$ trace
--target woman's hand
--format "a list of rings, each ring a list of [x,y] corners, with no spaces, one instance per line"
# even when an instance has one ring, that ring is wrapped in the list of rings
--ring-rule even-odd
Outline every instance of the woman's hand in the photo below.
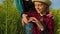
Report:
[[[23,14],[22,17],[22,24],[24,27],[24,23],[28,24],[28,23],[32,21],[32,22],[36,23],[37,27],[38,25],[39,30],[43,31],[44,30],[43,25],[39,22],[41,21],[38,21],[35,17],[31,17],[27,19],[28,14],[27,16],[27,14]],[[29,19],[29,20],[28,21],[28,19]]]
[[[49,17],[52,17],[53,16],[52,12],[48,12],[50,13],[46,15]]]
[[[29,16],[27,14],[23,14],[22,17],[22,21],[26,23],[27,25],[27,23],[32,21],[33,22],[38,22],[38,20],[34,17],[28,17],[30,18],[26,17]]]
[[[23,27],[25,22],[27,25],[28,21],[27,17],[28,15],[27,14],[23,14],[22,17],[22,23]]]

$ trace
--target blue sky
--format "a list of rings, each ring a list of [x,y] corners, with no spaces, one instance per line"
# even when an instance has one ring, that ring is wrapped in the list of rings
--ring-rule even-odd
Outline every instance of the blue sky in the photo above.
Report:
[[[51,0],[52,2],[51,8],[58,9],[60,8],[60,0]],[[0,0],[0,2],[1,4],[3,0]]]
[[[0,4],[2,1],[3,0],[0,0]]]
[[[60,0],[51,0],[52,2],[52,3],[51,7],[56,9],[60,8]]]

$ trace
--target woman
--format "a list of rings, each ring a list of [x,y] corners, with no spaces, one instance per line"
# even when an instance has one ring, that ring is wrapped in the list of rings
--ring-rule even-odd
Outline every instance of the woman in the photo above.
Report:
[[[51,4],[52,3],[48,0],[32,0],[32,1],[34,4],[35,10],[33,11],[25,12],[22,16],[22,23],[23,27],[25,22],[26,25],[30,23],[28,22],[32,23],[32,30],[31,34],[54,34],[54,25],[53,16],[52,16],[50,11],[49,13],[49,7]],[[50,15],[49,16],[49,14],[50,14]],[[40,24],[40,25],[39,26],[39,24]]]

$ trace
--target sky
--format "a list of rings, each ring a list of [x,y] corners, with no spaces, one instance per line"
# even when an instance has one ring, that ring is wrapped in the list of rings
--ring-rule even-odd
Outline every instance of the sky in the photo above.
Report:
[[[57,9],[59,9],[60,7],[60,0],[51,0],[52,2],[52,3],[51,7]]]
[[[2,1],[3,0],[0,0],[0,4]]]
[[[50,0],[52,1],[52,5],[50,7],[55,9],[59,9],[60,7],[60,0]],[[0,2],[1,4],[3,0],[0,0]]]

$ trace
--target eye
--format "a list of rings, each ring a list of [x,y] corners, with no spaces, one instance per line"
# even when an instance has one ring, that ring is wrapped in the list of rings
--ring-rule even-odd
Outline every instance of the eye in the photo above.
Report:
[[[38,6],[43,6],[40,4],[38,4]]]

